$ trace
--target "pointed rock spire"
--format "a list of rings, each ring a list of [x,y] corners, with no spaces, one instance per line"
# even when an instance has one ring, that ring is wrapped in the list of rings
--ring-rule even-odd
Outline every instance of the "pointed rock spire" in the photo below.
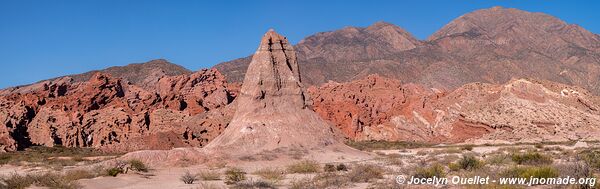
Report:
[[[258,48],[248,68],[240,94],[236,99],[237,109],[228,127],[216,138],[203,148],[209,152],[226,154],[230,156],[242,156],[277,150],[311,150],[318,149],[322,151],[326,148],[330,149],[335,148],[340,152],[344,150],[349,151],[354,150],[335,140],[332,128],[313,111],[306,107],[305,96],[301,83],[299,70],[295,52],[286,38],[272,30],[268,30],[264,35]]]

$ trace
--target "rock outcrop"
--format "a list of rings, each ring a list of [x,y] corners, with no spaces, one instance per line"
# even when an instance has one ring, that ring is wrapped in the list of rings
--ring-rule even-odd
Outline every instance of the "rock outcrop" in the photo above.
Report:
[[[433,143],[476,142],[492,142],[497,141],[524,142],[583,140],[596,140],[600,138],[600,124],[599,97],[593,95],[585,89],[547,81],[527,79],[515,79],[501,85],[477,83],[467,84],[453,91],[443,91],[425,88],[414,84],[402,84],[396,80],[373,75],[364,79],[346,83],[327,83],[318,88],[312,86],[309,91],[313,97],[314,108],[323,118],[332,122],[351,140],[392,140],[429,142]]]
[[[298,64],[296,58],[296,53],[286,38],[271,30],[264,35],[258,48],[249,66],[240,92],[236,100],[237,109],[229,125],[224,132],[207,145],[204,150],[214,153],[222,153],[233,156],[251,155],[271,151],[300,150],[321,150],[336,147],[341,151],[351,149],[334,139],[331,127],[308,107],[307,96],[302,86]]]
[[[202,70],[189,75],[161,76],[151,85],[143,87],[123,82],[120,78],[115,78],[103,72],[97,72],[86,81],[78,82],[68,76],[27,86],[11,88],[0,91],[0,147],[1,151],[13,151],[35,145],[49,146],[60,145],[68,147],[91,147],[111,151],[127,151],[143,149],[169,149],[174,147],[201,146],[206,144],[226,127],[231,116],[228,106],[235,96],[235,91],[229,91],[223,76],[217,70]]]

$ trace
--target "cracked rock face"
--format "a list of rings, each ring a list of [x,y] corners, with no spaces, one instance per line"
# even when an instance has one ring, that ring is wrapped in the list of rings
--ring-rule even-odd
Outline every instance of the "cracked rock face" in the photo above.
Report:
[[[272,150],[296,148],[309,149],[319,149],[334,145],[340,145],[334,138],[329,125],[320,118],[317,114],[307,107],[306,94],[302,88],[295,52],[286,38],[273,31],[269,31],[263,37],[249,67],[240,92],[236,100],[237,108],[231,122],[224,132],[204,148],[210,151],[217,151],[232,155],[248,155]]]
[[[355,140],[417,141],[434,143],[475,142],[473,143],[558,141],[579,140],[597,140],[600,135],[600,97],[593,95],[585,89],[543,80],[516,79],[501,85],[478,83],[470,83],[455,90],[445,92],[413,84],[404,84],[396,80],[373,75],[366,78],[346,83],[327,83],[318,88],[313,86],[309,90],[314,102],[312,106],[319,115],[332,123],[343,132],[346,137]]]
[[[223,76],[215,70],[201,70],[188,75],[162,76],[152,82],[145,83],[145,87],[123,82],[123,80],[98,71],[86,81],[80,82],[67,77],[42,82],[26,86],[0,90],[0,151],[13,151],[23,149],[32,145],[51,146],[60,145],[68,147],[91,147],[109,151],[128,151],[144,149],[169,149],[175,147],[202,146],[215,137],[227,126],[232,114],[229,105],[234,97],[233,92],[227,89],[227,84]]]

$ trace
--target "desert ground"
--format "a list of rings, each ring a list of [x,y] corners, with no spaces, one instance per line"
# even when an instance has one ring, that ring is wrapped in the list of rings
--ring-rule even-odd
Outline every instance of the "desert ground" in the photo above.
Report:
[[[199,164],[182,162],[171,166],[151,166],[139,160],[134,159],[124,160],[120,154],[102,154],[93,150],[60,148],[42,148],[3,154],[0,159],[1,164],[0,175],[3,188],[82,188],[99,189],[122,188],[301,188],[429,188],[433,185],[405,185],[396,183],[396,176],[416,177],[487,176],[493,178],[517,176],[550,177],[597,177],[600,170],[600,143],[592,141],[582,142],[488,145],[470,145],[466,144],[448,145],[434,145],[418,143],[394,142],[373,142],[353,142],[349,145],[372,155],[372,158],[358,161],[347,160],[325,161],[301,155],[288,158],[247,157],[236,160],[213,161]],[[446,185],[439,188],[527,188],[527,186],[511,185],[491,185]],[[599,188],[582,185],[553,186],[539,185],[533,187],[542,188]]]

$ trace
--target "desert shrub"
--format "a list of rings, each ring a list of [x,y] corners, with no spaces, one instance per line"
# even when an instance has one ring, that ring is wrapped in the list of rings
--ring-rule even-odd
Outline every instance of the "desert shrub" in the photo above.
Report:
[[[513,161],[512,160],[509,155],[505,154],[493,154],[495,155],[491,155],[486,158],[485,161],[486,164],[497,165],[501,165],[506,164],[511,162],[509,161]]]
[[[346,144],[350,146],[359,150],[366,151],[379,150],[400,149],[411,148],[415,148],[428,147],[433,146],[432,144],[420,143],[416,142],[396,141],[348,141]]]
[[[559,173],[555,168],[547,166],[537,167],[518,167],[514,166],[516,167],[509,168],[505,170],[501,173],[502,176],[507,177],[511,177],[528,178],[526,179],[533,178],[554,178],[559,176]]]
[[[195,174],[193,174],[188,171],[186,171],[180,178],[180,180],[186,184],[193,184],[194,182],[199,180],[197,175]]]
[[[77,183],[72,180],[70,180],[63,176],[55,173],[45,173],[47,174],[31,176],[35,179],[34,184],[37,186],[52,188],[67,189],[71,189],[80,188],[80,187]]]
[[[551,164],[554,160],[549,156],[536,152],[527,152],[525,153],[520,153],[512,154],[512,160],[516,163],[522,165],[540,165]]]
[[[131,167],[131,169],[135,171],[146,172],[148,171],[148,167],[141,161],[136,159],[131,159],[133,160],[129,160],[129,162],[128,162]]]
[[[116,167],[111,167],[113,168],[106,169],[106,174],[110,176],[116,177],[119,173],[120,174],[124,173],[124,171],[122,168]]]
[[[7,164],[11,161],[12,157],[11,154],[7,153],[0,153],[0,166],[6,164]]]
[[[596,150],[590,151],[589,149],[588,151],[584,151],[579,154],[579,158],[584,160],[589,166],[598,171],[600,171],[600,151]]]
[[[246,173],[242,170],[238,168],[229,168],[225,173],[225,183],[228,184],[235,184],[241,181],[246,180]]]
[[[284,170],[282,170],[274,168],[264,168],[255,172],[254,174],[259,176],[270,181],[279,181],[284,179],[286,174]]]
[[[566,163],[560,164],[555,166],[558,171],[561,175],[559,176],[563,177],[567,177],[568,176],[574,178],[590,178],[593,176],[591,167],[585,162],[573,162],[571,163]]]
[[[450,164],[449,168],[453,170],[456,170],[456,168],[470,171],[473,170],[480,168],[482,165],[483,167],[483,163],[475,157],[471,155],[465,155],[456,163],[454,163]]]
[[[348,177],[343,175],[329,172],[325,172],[327,173],[322,173],[318,174],[311,178],[306,178],[298,180],[293,180],[290,184],[290,188],[293,189],[319,188],[348,188],[351,182]]]
[[[209,170],[205,171],[201,171],[198,175],[201,179],[206,181],[211,180],[220,180],[220,176],[221,176],[219,172],[218,171],[214,171]]]
[[[418,178],[423,178],[444,177],[446,174],[443,166],[442,166],[438,164],[431,165],[433,166],[422,168],[417,168],[414,174],[413,173],[413,177]]]
[[[314,173],[319,171],[319,166],[317,162],[309,160],[305,160],[291,165],[287,167],[288,172],[293,173]]]
[[[248,181],[242,181],[235,184],[232,188],[235,189],[246,189],[251,188],[270,189],[274,189],[276,188],[274,184],[270,182],[261,180],[253,181],[255,180],[250,180]]]
[[[76,170],[72,170],[66,171],[63,175],[63,177],[68,180],[75,181],[73,180],[85,179],[94,178],[98,176],[96,174],[89,170],[79,169],[74,169]]]
[[[383,178],[384,173],[384,169],[382,167],[375,165],[360,164],[355,166],[349,171],[347,175],[352,182],[368,182],[374,179],[379,179]]]
[[[13,189],[22,189],[26,188],[30,186],[34,183],[35,180],[28,175],[20,175],[16,173],[14,173],[4,178],[0,178],[0,188]]]
[[[331,164],[325,164],[323,170],[326,172],[335,172],[336,170],[336,169],[335,165]]]
[[[337,165],[336,168],[337,171],[347,171],[348,169],[346,165],[342,163],[341,163]]]
[[[465,145],[461,147],[461,150],[472,151],[474,147],[473,145]]]
[[[534,147],[538,149],[543,149],[544,147],[544,145],[539,143],[537,144],[535,144]]]

